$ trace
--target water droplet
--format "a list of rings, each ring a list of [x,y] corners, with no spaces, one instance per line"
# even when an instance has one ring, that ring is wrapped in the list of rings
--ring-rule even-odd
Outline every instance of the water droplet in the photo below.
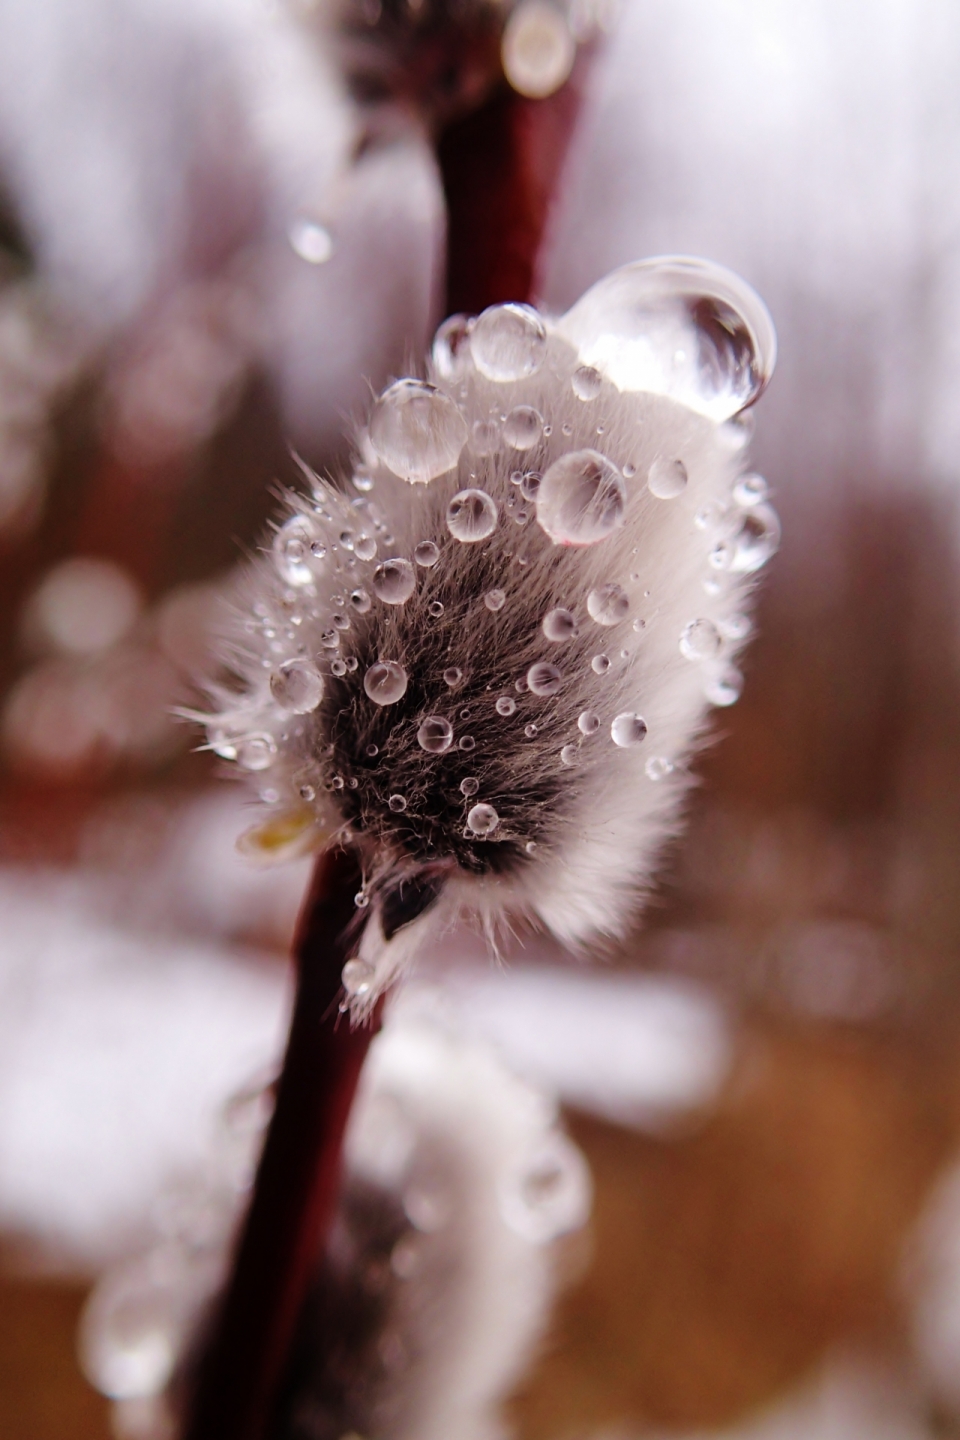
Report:
[[[718,623],[723,635],[731,639],[738,640],[746,638],[752,632],[752,623],[748,615],[738,611]]]
[[[543,633],[547,639],[555,643],[563,642],[575,637],[579,634],[579,626],[575,616],[568,610],[561,607],[557,607],[548,612],[543,618],[541,626]]]
[[[561,87],[570,75],[576,52],[576,44],[565,14],[546,0],[522,0],[510,14],[504,29],[501,47],[501,60],[505,77],[512,88],[523,96],[538,99],[551,95]]]
[[[531,840],[525,843],[524,849],[528,855],[533,855],[536,851],[538,847],[536,841]]]
[[[338,539],[341,547],[348,551],[352,551],[354,547],[354,532],[348,528],[340,532]]]
[[[430,753],[443,753],[449,749],[453,740],[453,728],[449,720],[440,716],[432,715],[424,718],[417,731],[417,739],[421,748]]]
[[[288,240],[294,252],[309,264],[318,265],[327,262],[334,253],[333,239],[328,229],[309,216],[298,216],[291,224],[288,231]]]
[[[380,706],[386,706],[397,702],[406,692],[408,681],[407,671],[399,664],[392,661],[376,663],[366,671],[363,682],[365,692],[374,703]]]
[[[507,695],[503,695],[497,698],[495,707],[498,713],[502,716],[511,716],[516,712],[517,706],[516,701],[511,697]]]
[[[500,426],[495,418],[476,420],[472,427],[472,448],[478,456],[485,457],[495,453],[499,445],[500,437]]]
[[[631,479],[637,474],[637,466],[632,462],[626,462],[622,468],[622,474],[627,479]]]
[[[373,967],[366,961],[359,958],[354,958],[346,962],[341,973],[341,977],[344,989],[349,996],[357,998],[362,998],[369,994],[372,988],[374,975]],[[358,896],[355,903],[359,901]]]
[[[623,523],[626,499],[625,487],[619,474],[610,462],[598,452],[589,449],[570,453],[555,461],[543,476],[537,498],[537,521],[555,544],[588,545],[604,539]]]
[[[717,542],[711,549],[708,556],[708,563],[713,570],[721,572],[729,569],[734,558],[735,548],[732,541],[724,539]]]
[[[687,488],[688,474],[685,466],[681,460],[658,457],[653,461],[648,472],[647,485],[650,493],[658,499],[669,500],[677,497]]]
[[[444,604],[438,600],[433,600],[427,607],[429,615],[435,619],[440,618],[444,612]]]
[[[383,562],[375,568],[372,584],[375,594],[388,605],[403,605],[410,597],[416,588],[416,579],[413,565],[407,559],[391,559]]]
[[[580,732],[585,736],[589,736],[594,734],[599,730],[600,724],[600,718],[595,712],[587,710],[581,713],[577,722]]]
[[[545,357],[547,342],[545,325],[536,311],[529,305],[511,303],[489,307],[474,322],[470,340],[471,352],[477,368],[488,379],[502,383],[515,382],[529,377],[538,371]]]
[[[367,493],[373,489],[375,482],[373,476],[364,471],[357,471],[352,478],[352,482],[355,488],[362,493]]]
[[[550,696],[556,694],[562,684],[562,673],[555,665],[545,662],[536,662],[528,669],[526,678],[531,692],[539,696]]]
[[[393,794],[389,797],[388,804],[390,810],[395,813],[401,813],[405,811],[407,807],[407,802],[405,797],[400,794]]]
[[[733,498],[740,507],[748,509],[767,500],[769,493],[769,485],[764,477],[755,473],[751,473],[744,476],[738,481],[733,490]]]
[[[779,548],[781,533],[780,522],[775,510],[769,504],[761,503],[751,509],[744,515],[741,527],[734,539],[734,553],[730,568],[735,573],[754,573],[769,561]]]
[[[423,568],[431,568],[438,562],[440,554],[439,549],[436,544],[430,541],[420,541],[413,551],[414,561]]]
[[[611,724],[611,736],[614,742],[618,747],[629,748],[643,741],[647,733],[647,726],[644,720],[637,714],[630,712],[626,712],[617,716]]]
[[[684,657],[694,662],[713,658],[719,653],[722,643],[722,638],[715,624],[708,619],[698,619],[688,623],[681,634],[680,649]]]
[[[478,793],[479,787],[479,780],[474,777],[465,777],[461,782],[459,787],[461,792],[465,798],[470,798]]]
[[[541,484],[541,475],[535,471],[527,471],[521,476],[520,485],[521,493],[526,500],[531,502],[537,499]]]
[[[316,709],[322,699],[324,687],[322,677],[310,662],[302,660],[291,660],[280,666],[271,676],[270,687],[273,698],[282,709],[294,714],[306,714]]]
[[[471,735],[463,735],[458,743],[458,747],[461,751],[470,752],[474,750],[476,746],[475,738]]]
[[[457,493],[451,500],[447,508],[446,517],[447,527],[455,539],[464,543],[476,543],[488,537],[496,527],[498,516],[497,506],[489,495],[478,489],[466,489]]]
[[[606,627],[614,626],[625,618],[629,610],[629,597],[622,587],[614,582],[609,582],[591,591],[587,598],[588,613],[595,622]]]
[[[492,805],[481,802],[471,808],[467,816],[467,826],[473,834],[480,836],[487,836],[495,830],[499,822],[498,813]]]
[[[658,781],[665,778],[672,773],[675,767],[671,761],[665,757],[659,756],[649,757],[645,765],[645,771],[649,779],[653,781]]]
[[[543,421],[539,412],[532,406],[517,406],[508,413],[504,425],[504,438],[511,447],[518,451],[525,451],[534,447],[541,437]]]
[[[308,784],[304,784],[299,787],[299,792],[300,798],[306,802],[312,802],[316,796],[316,792],[313,786]]]
[[[374,406],[369,425],[370,442],[382,461],[391,471],[412,483],[426,483],[451,469],[456,463],[467,440],[466,424],[455,403],[450,397],[429,383],[413,379],[400,379],[387,389]]]
[[[571,382],[574,393],[580,401],[589,402],[597,398],[601,391],[603,380],[599,371],[590,366],[580,366],[574,371]]]
[[[377,756],[379,752],[379,748],[376,744],[370,743],[366,748],[366,755],[371,758],[373,758]]]
[[[340,644],[340,632],[336,627],[332,626],[321,632],[320,639],[321,646],[326,649],[338,649]]]
[[[236,742],[236,761],[244,769],[255,772],[265,770],[272,765],[277,753],[277,746],[273,736],[267,733],[257,732],[240,737]]]
[[[354,656],[347,656],[345,660],[346,669],[351,673],[355,672],[358,667],[358,659]]]
[[[431,356],[436,372],[445,379],[450,380],[462,375],[471,368],[471,360],[469,339],[471,322],[466,315],[456,314],[447,318],[438,328],[433,342]]]
[[[608,656],[604,654],[599,654],[594,656],[591,662],[591,667],[594,672],[599,675],[605,674],[610,668],[611,662]]]
[[[538,732],[538,727],[533,723],[528,723],[524,728],[524,735],[530,739],[534,738]]]
[[[505,604],[506,598],[505,592],[497,587],[487,592],[484,596],[484,603],[487,608],[494,612],[501,610]]]
[[[506,1176],[500,1188],[499,1201],[502,1218],[510,1229],[532,1244],[541,1245],[549,1244],[563,1234],[579,1229],[589,1217],[591,1198],[590,1176],[581,1153],[565,1135],[555,1131],[544,1138],[532,1155],[528,1153],[512,1175]]]
[[[733,705],[739,699],[743,689],[744,679],[742,672],[736,667],[731,665],[724,668],[718,673],[707,678],[704,687],[704,695],[711,704],[722,707]]]
[[[573,424],[569,421],[565,421],[561,426],[561,432],[564,436],[569,438],[573,432]]]
[[[355,908],[361,909],[366,908],[369,904],[369,896],[362,890],[355,894],[354,899]]]
[[[443,678],[448,687],[453,688],[460,684],[463,678],[463,671],[457,667],[450,667],[444,671]]]
[[[663,394],[716,421],[725,421],[755,401],[772,375],[776,356],[775,332],[768,311],[754,291],[732,272],[708,262],[684,257],[669,257],[624,266],[593,286],[557,325],[561,334],[576,346],[582,361],[597,368],[622,391]]]
[[[363,588],[358,588],[351,593],[350,598],[350,603],[357,612],[361,614],[367,613],[371,608],[372,602],[368,593]]]
[[[377,552],[377,541],[371,536],[361,534],[356,540],[354,546],[354,552],[359,559],[363,561],[368,561],[374,558]]]
[[[314,558],[311,548],[316,539],[316,534],[309,520],[305,516],[295,515],[286,521],[280,528],[274,538],[272,548],[275,565],[282,579],[288,584],[299,587],[312,583],[314,576]]]
[[[562,764],[569,767],[575,766],[579,761],[579,750],[577,745],[571,743],[563,746],[560,751],[560,759]]]
[[[350,628],[350,622],[346,615],[341,612],[337,612],[332,617],[333,624],[337,629],[342,631]]]

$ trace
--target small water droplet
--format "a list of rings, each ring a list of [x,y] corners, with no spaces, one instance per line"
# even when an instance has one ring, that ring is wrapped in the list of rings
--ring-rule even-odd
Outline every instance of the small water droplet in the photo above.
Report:
[[[451,500],[447,508],[446,517],[447,527],[455,539],[464,543],[476,543],[488,537],[496,527],[498,516],[497,506],[489,495],[478,489],[466,489],[457,493]]]
[[[728,508],[715,499],[704,504],[696,513],[694,517],[694,523],[697,528],[705,532],[718,529],[724,524]]]
[[[517,706],[516,701],[511,697],[507,695],[502,695],[497,699],[495,707],[498,713],[502,716],[511,716],[516,712]]]
[[[340,645],[340,631],[336,627],[332,626],[321,632],[320,641],[321,647],[325,649],[338,649]]]
[[[347,551],[352,551],[354,547],[354,532],[349,529],[343,529],[338,536],[340,546]]]
[[[349,996],[357,998],[362,998],[371,992],[374,974],[373,967],[366,961],[359,958],[354,958],[346,962],[341,973],[341,977],[344,989]]]
[[[608,656],[604,654],[599,654],[594,656],[591,662],[591,669],[598,675],[606,674],[610,668],[611,662]]]
[[[409,677],[403,666],[393,661],[375,663],[365,673],[363,682],[365,692],[374,703],[380,706],[386,706],[397,702],[406,692]]]
[[[569,421],[565,421],[561,426],[561,433],[566,437],[570,437],[573,432],[573,424]]]
[[[395,813],[403,813],[407,808],[407,802],[405,797],[400,794],[393,794],[389,797],[388,804],[390,810]]]
[[[659,499],[666,500],[676,498],[687,488],[688,474],[685,466],[681,460],[658,457],[651,464],[648,474],[647,485],[650,493]]]
[[[295,515],[290,518],[280,527],[273,540],[272,549],[274,562],[281,577],[287,584],[299,587],[312,583],[315,572],[311,547],[316,540],[316,534],[309,520],[305,516]]]
[[[533,855],[536,851],[538,847],[536,841],[531,840],[525,843],[524,849],[528,855]]]
[[[352,673],[358,669],[358,659],[354,656],[348,656],[345,660],[346,670]]]
[[[413,551],[414,561],[423,568],[432,568],[438,561],[441,554],[438,547],[433,541],[420,541]]]
[[[754,573],[767,563],[779,548],[781,533],[780,523],[776,512],[769,504],[761,503],[746,512],[739,531],[734,538],[734,553],[730,568],[735,573]]]
[[[410,597],[416,588],[416,579],[413,565],[407,559],[389,559],[376,566],[373,576],[373,589],[378,598],[391,605],[403,605]]]
[[[585,736],[589,736],[594,734],[599,730],[600,724],[600,718],[595,712],[587,710],[581,713],[577,722],[580,732]]]
[[[738,481],[733,490],[733,498],[740,507],[748,509],[767,500],[769,493],[769,485],[764,477],[755,473],[751,473],[744,476]]]
[[[238,738],[235,745],[237,763],[244,769],[255,772],[270,768],[277,754],[277,745],[272,735],[264,732],[256,732]]]
[[[589,449],[570,453],[554,462],[543,476],[537,497],[537,520],[554,543],[570,545],[589,545],[604,539],[624,522],[626,491],[620,475],[609,461],[598,452]]]
[[[579,761],[579,751],[577,745],[571,743],[563,746],[560,751],[560,759],[562,764],[569,767],[575,766]]]
[[[600,372],[591,366],[580,366],[574,371],[571,382],[574,393],[580,401],[589,402],[595,400],[600,393],[603,381]]]
[[[369,896],[362,890],[355,894],[354,901],[356,908],[361,909],[366,908],[369,904]]]
[[[471,735],[463,735],[458,743],[458,747],[461,751],[470,752],[474,750],[476,746],[475,738]]]
[[[445,379],[450,380],[466,373],[472,366],[469,341],[471,322],[464,314],[456,314],[447,318],[439,327],[433,341],[431,356],[436,372]]]
[[[444,604],[438,600],[433,600],[427,607],[429,615],[433,618],[440,618],[444,612]]]
[[[586,600],[588,612],[595,622],[605,627],[614,626],[625,618],[629,610],[629,597],[620,585],[614,582],[609,582],[591,591]]]
[[[272,697],[281,709],[294,714],[306,714],[316,709],[323,695],[323,680],[317,669],[307,660],[292,660],[284,663],[271,675],[270,686]]]
[[[485,606],[491,611],[496,612],[502,609],[506,600],[506,596],[504,591],[494,587],[483,596]]]
[[[533,406],[516,406],[509,413],[504,424],[504,438],[511,447],[518,451],[526,451],[534,447],[541,438],[543,422],[541,415]]]
[[[722,638],[715,624],[711,620],[701,618],[690,622],[685,626],[680,639],[680,650],[685,658],[692,661],[699,661],[713,658],[719,653],[722,643]]]
[[[730,569],[734,557],[735,549],[734,544],[729,540],[724,539],[717,542],[711,549],[708,556],[708,563],[713,570],[721,572]]]
[[[331,673],[340,678],[347,673],[347,666],[345,661],[338,657],[330,665]]]
[[[496,828],[499,822],[498,813],[492,805],[481,802],[471,808],[467,816],[467,825],[470,831],[474,834],[482,837],[491,834]]]
[[[510,12],[504,29],[501,47],[501,60],[505,77],[512,88],[520,94],[533,99],[541,99],[555,93],[569,77],[576,54],[576,43],[565,12],[542,0],[522,0]]]
[[[627,479],[631,479],[637,474],[637,468],[635,463],[627,461],[622,468],[622,474]]]
[[[350,593],[350,603],[357,613],[364,614],[368,612],[371,608],[372,602],[370,597],[366,590],[359,588]]]
[[[313,801],[316,796],[316,792],[313,786],[308,784],[300,785],[298,793],[301,799],[308,803]]]
[[[479,789],[479,780],[475,777],[465,777],[461,782],[459,788],[464,797],[470,798],[477,794]]]
[[[489,307],[474,322],[470,338],[471,353],[477,368],[487,378],[495,382],[508,383],[528,378],[539,370],[545,356],[547,343],[546,330],[542,320],[533,308],[524,304],[511,303]]]
[[[463,671],[457,667],[449,667],[444,671],[443,676],[444,681],[448,687],[453,688],[460,684],[463,678]]]
[[[337,612],[332,617],[333,624],[337,629],[342,631],[350,628],[350,622],[347,616],[341,612]]]
[[[724,635],[730,639],[739,640],[746,638],[752,632],[752,623],[748,615],[738,611],[719,622],[719,627]]]
[[[579,634],[579,625],[573,613],[563,607],[557,607],[548,612],[544,617],[541,624],[542,631],[546,638],[552,642],[557,643],[563,642],[575,637]]]
[[[539,696],[550,696],[556,694],[560,688],[562,681],[562,672],[555,665],[545,662],[536,662],[528,669],[526,678],[531,692]]]
[[[527,471],[521,476],[520,489],[522,496],[528,501],[533,502],[537,499],[541,484],[541,475],[535,471]]]
[[[449,749],[453,740],[453,727],[449,720],[440,716],[432,715],[424,718],[417,731],[417,739],[421,748],[430,753],[443,753]]]
[[[328,261],[334,253],[334,245],[332,237],[328,229],[317,221],[306,215],[295,217],[288,230],[288,239],[292,249],[300,258],[312,265],[319,265]]]
[[[377,756],[379,752],[379,748],[376,744],[372,743],[366,747],[366,754],[368,757],[373,758]]]
[[[412,483],[426,483],[454,467],[467,440],[466,424],[454,401],[446,394],[427,382],[413,379],[400,379],[390,386],[376,402],[369,423],[370,442],[382,461],[391,471]]]
[[[529,739],[534,738],[538,732],[538,728],[535,723],[530,722],[524,728],[524,735]]]
[[[352,483],[357,490],[365,494],[371,491],[374,487],[375,482],[374,477],[367,472],[363,471],[357,471],[352,478]]]
[[[726,707],[734,704],[739,699],[743,689],[744,679],[742,672],[731,664],[706,680],[704,687],[704,694],[708,701],[715,706]]]
[[[675,767],[671,761],[665,757],[659,756],[649,757],[645,765],[645,771],[649,779],[653,781],[662,780],[672,773]]]
[[[362,533],[356,540],[354,544],[354,552],[358,559],[365,561],[373,559],[377,552],[377,542],[373,537]]]
[[[611,737],[617,746],[623,748],[629,748],[643,741],[647,733],[647,726],[644,720],[637,714],[630,712],[626,712],[617,716],[611,724]]]
[[[479,419],[473,423],[471,434],[471,447],[478,456],[485,457],[495,453],[499,445],[500,437],[500,426],[498,421],[492,417],[488,419]]]

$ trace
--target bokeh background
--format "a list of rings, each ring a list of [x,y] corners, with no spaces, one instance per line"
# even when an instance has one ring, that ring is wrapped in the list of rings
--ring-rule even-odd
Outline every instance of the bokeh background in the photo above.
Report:
[[[809,1440],[960,1435],[960,586],[960,12],[946,0],[624,0],[592,58],[578,132],[561,180],[539,284],[543,304],[561,310],[613,266],[654,253],[700,253],[742,273],[765,297],[780,332],[780,366],[758,410],[753,456],[771,483],[785,538],[763,584],[743,699],[719,713],[684,837],[668,858],[658,896],[612,968],[580,973],[574,994],[550,954],[518,955],[519,978],[538,960],[534,1007],[509,987],[476,1008],[477,1023],[516,1065],[557,1090],[595,1176],[595,1210],[540,1360],[511,1404],[523,1440],[729,1434]],[[429,128],[408,95],[350,89],[334,13],[290,0],[0,1],[0,1434],[26,1440],[105,1440],[112,1420],[75,1362],[75,1322],[95,1275],[143,1241],[162,1193],[202,1166],[223,1099],[276,1056],[289,997],[284,959],[307,869],[254,870],[235,850],[248,802],[170,709],[190,702],[230,572],[257,545],[279,486],[297,482],[291,445],[316,466],[337,466],[351,416],[426,343],[443,309],[444,200]],[[590,1018],[571,1046],[570,1009]]]

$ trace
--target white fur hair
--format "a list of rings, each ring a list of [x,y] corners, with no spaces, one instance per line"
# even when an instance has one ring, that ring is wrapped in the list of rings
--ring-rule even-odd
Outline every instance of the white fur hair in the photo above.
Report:
[[[533,374],[506,383],[488,378],[471,360],[469,326],[440,332],[427,378],[460,409],[467,439],[456,466],[425,484],[411,484],[388,469],[362,431],[354,475],[342,488],[314,476],[311,497],[289,497],[287,526],[300,525],[305,557],[293,585],[283,555],[259,561],[248,579],[242,622],[232,639],[231,664],[242,679],[243,692],[221,690],[209,734],[216,751],[244,762],[244,736],[259,735],[252,757],[267,784],[261,793],[281,808],[310,806],[310,820],[362,848],[367,898],[379,909],[385,892],[416,872],[442,877],[442,894],[420,923],[389,927],[372,914],[359,952],[369,971],[353,997],[355,1012],[366,1009],[422,943],[422,924],[446,924],[465,911],[477,915],[493,939],[501,925],[532,921],[575,949],[622,935],[649,884],[664,843],[676,830],[691,778],[688,757],[704,736],[709,705],[735,700],[741,681],[733,663],[750,627],[745,611],[757,566],[775,546],[778,527],[762,484],[742,486],[749,429],[741,419],[718,423],[666,394],[625,393],[592,372],[599,394],[581,400],[571,381],[582,362],[561,321],[547,324],[544,358]],[[625,479],[625,521],[596,544],[555,544],[517,483],[521,472],[544,474],[560,457],[587,449],[601,452]],[[323,702],[309,715],[283,715],[271,701],[270,676],[278,665],[295,657],[318,667],[324,682]],[[495,502],[498,524],[480,543],[460,543],[447,528],[447,508],[458,490],[479,487]],[[376,566],[387,557],[411,558],[424,541],[437,546],[440,559],[430,567],[413,566],[415,585],[405,604],[383,603],[376,596]],[[393,704],[377,706],[364,693],[364,674],[382,660],[404,667],[407,689]],[[516,406],[534,407],[544,422],[538,441],[523,453],[507,442],[503,421]],[[656,461],[681,462],[687,482],[673,498],[657,498],[646,481]],[[614,624],[599,624],[588,596],[609,583],[622,588],[625,613]],[[443,716],[454,728],[447,751],[432,754],[418,744],[418,727],[427,716]],[[563,673],[555,695],[534,695],[524,677],[536,662],[554,663]],[[611,739],[611,723],[620,715],[640,715],[647,729],[641,742],[622,748]],[[572,614],[576,633],[557,644],[542,629],[545,616],[558,606]],[[476,803],[492,805],[498,821],[487,839],[463,827]],[[712,653],[696,660],[684,633],[697,621]],[[582,733],[577,720],[587,712],[600,719],[595,733]],[[443,679],[450,666],[463,673],[453,688]],[[485,599],[492,589],[503,592],[499,609]],[[600,655],[611,662],[602,674],[591,663]]]

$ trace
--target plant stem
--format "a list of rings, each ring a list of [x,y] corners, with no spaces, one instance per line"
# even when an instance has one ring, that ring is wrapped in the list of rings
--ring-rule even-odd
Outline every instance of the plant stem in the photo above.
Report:
[[[320,856],[302,916],[296,947],[298,978],[291,1027],[274,1110],[230,1278],[217,1312],[212,1342],[200,1363],[184,1440],[258,1440],[269,1430],[271,1414],[306,1291],[334,1211],[339,1185],[342,1141],[359,1075],[375,1026],[355,1028],[339,1012],[342,967],[358,941],[353,896],[360,886],[360,870],[354,854],[338,849]]]

